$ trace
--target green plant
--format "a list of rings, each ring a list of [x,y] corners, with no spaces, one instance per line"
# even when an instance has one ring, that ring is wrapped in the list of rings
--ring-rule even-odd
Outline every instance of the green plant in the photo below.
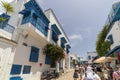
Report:
[[[99,32],[98,38],[96,42],[96,50],[99,56],[103,56],[109,52],[110,48],[110,42],[106,41],[105,40],[107,33],[107,29],[108,25],[104,26],[104,27],[100,33]]]
[[[6,16],[8,12],[9,13],[13,13],[14,11],[13,7],[11,6],[12,5],[4,1],[1,1],[1,5],[4,9],[6,12]],[[0,26],[1,28],[7,19],[5,18],[7,17],[0,17]]]
[[[2,17],[0,17],[0,29],[6,20],[6,18]]]
[[[56,62],[62,60],[60,59],[64,58],[64,54],[63,49],[56,45],[52,44],[48,44],[44,47],[43,52],[45,55],[50,57],[52,61],[51,66],[54,67],[56,66]]]
[[[7,15],[7,13],[13,13],[14,11],[14,10],[10,3],[4,2],[6,1],[1,1],[1,5],[5,10]]]

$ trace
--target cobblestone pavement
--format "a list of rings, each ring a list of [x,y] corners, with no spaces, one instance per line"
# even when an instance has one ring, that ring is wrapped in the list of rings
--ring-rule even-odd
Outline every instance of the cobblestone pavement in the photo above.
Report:
[[[55,80],[74,80],[73,77],[74,70],[73,70],[71,71],[70,71],[64,74],[58,79]]]

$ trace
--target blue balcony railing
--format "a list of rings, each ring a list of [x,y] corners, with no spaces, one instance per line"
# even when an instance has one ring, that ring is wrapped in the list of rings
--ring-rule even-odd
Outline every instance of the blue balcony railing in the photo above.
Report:
[[[110,12],[108,17],[109,21],[111,24],[120,19],[120,14],[119,16],[120,12],[120,3],[115,3],[117,4],[113,4],[111,12]]]
[[[12,26],[8,24],[5,25],[4,24],[1,28],[0,26],[0,29],[2,29],[10,33],[14,33],[13,32],[15,28]]]
[[[24,4],[25,8],[25,9],[19,12],[19,13],[23,15],[22,25],[23,24],[30,23],[41,32],[46,36],[47,36],[48,32],[49,21],[40,7],[37,3],[36,0],[30,0],[30,1]]]
[[[24,24],[30,22],[31,24],[41,32],[46,36],[47,36],[48,32],[48,27],[46,26],[45,28],[45,24],[41,23],[43,22],[39,20],[41,19],[38,19],[36,20],[30,17],[25,17],[24,19],[23,17],[22,24]]]

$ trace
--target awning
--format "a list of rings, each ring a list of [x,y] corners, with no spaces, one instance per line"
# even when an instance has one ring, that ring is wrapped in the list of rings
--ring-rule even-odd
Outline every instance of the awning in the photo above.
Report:
[[[120,45],[118,46],[117,46],[110,51],[110,52],[105,55],[107,57],[116,52],[119,52],[120,50]]]
[[[94,63],[103,63],[110,62],[116,60],[116,58],[110,57],[103,57],[105,56],[101,57],[95,60]]]
[[[60,30],[57,28],[56,24],[53,24],[52,26],[52,30],[55,31],[56,34],[59,35],[61,34]]]
[[[101,57],[97,59],[93,62],[96,63],[102,63],[105,58],[106,57]]]

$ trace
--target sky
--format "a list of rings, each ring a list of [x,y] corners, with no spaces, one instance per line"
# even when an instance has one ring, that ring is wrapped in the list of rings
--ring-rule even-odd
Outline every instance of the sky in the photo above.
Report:
[[[113,3],[120,1],[118,0],[36,0],[38,1],[40,5],[43,10],[43,11],[49,8],[51,8],[54,12],[62,26],[67,35],[70,40],[71,46],[71,50],[70,48],[71,53],[74,53],[85,58],[87,57],[87,52],[91,52],[95,51],[96,45],[97,36],[103,27],[107,18],[108,14],[109,13]],[[14,0],[3,0],[10,2]]]
[[[45,10],[49,8],[53,9],[53,10],[62,26],[64,30],[68,36],[70,40],[71,46],[72,48],[70,49],[71,53],[74,53],[79,55],[85,58],[87,57],[87,52],[92,52],[96,50],[96,44],[97,36],[103,27],[107,18],[108,14],[110,11],[113,3],[120,1],[118,0],[38,0],[40,5],[41,6],[43,10]]]

